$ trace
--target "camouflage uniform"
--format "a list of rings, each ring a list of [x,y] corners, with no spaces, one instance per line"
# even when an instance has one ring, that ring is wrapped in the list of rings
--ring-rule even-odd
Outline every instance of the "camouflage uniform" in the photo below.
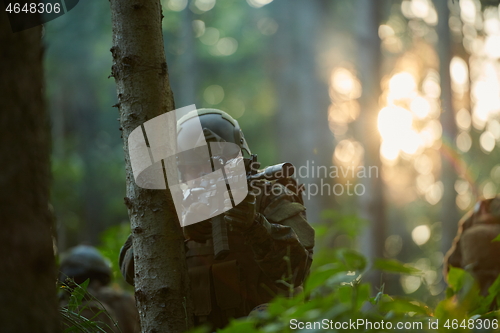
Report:
[[[186,238],[186,256],[189,272],[196,324],[207,322],[218,328],[225,326],[230,318],[247,316],[254,307],[270,301],[277,294],[287,294],[289,289],[280,279],[293,285],[295,291],[300,290],[311,265],[314,242],[314,231],[307,221],[301,196],[289,188],[297,189],[294,179],[288,178],[277,181],[258,180],[253,183],[256,194],[256,207],[257,217],[251,227],[243,233],[228,230],[230,253],[224,260],[214,260],[212,238],[202,243]],[[122,273],[128,282],[133,284],[134,274],[132,241],[131,235],[120,252],[120,265]]]
[[[90,279],[87,289],[87,294],[82,302],[80,314],[84,317],[93,321],[102,323],[102,327],[109,333],[121,332],[122,333],[139,333],[140,331],[138,311],[135,305],[135,300],[133,296],[127,293],[116,290],[108,286],[111,278],[111,268],[104,258],[94,247],[88,246],[78,246],[70,251],[61,262],[60,274],[59,281],[72,281],[67,285],[71,288],[75,287],[71,283],[81,284],[88,279]],[[64,293],[61,297],[60,305],[64,307],[68,305],[69,297],[69,293]],[[65,325],[72,326],[70,322]],[[116,322],[118,327],[113,326]]]
[[[500,198],[498,195],[496,198],[483,200],[477,203],[473,211],[466,214],[459,223],[459,229],[453,243],[452,247],[448,252],[444,261],[445,276],[448,273],[449,265],[465,269],[469,271],[479,283],[483,295],[488,294],[488,289],[500,273],[500,242],[492,242],[492,240],[500,234]]]

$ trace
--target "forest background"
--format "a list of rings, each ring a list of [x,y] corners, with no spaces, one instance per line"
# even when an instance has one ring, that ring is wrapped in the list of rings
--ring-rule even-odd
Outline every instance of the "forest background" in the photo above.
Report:
[[[300,180],[310,192],[305,196],[308,218],[318,234],[316,266],[327,263],[333,248],[348,248],[360,251],[370,259],[377,257],[396,259],[420,270],[422,275],[373,275],[372,284],[392,295],[408,295],[433,306],[442,299],[445,289],[442,273],[443,256],[455,235],[459,218],[474,205],[478,198],[494,196],[500,183],[500,166],[496,146],[500,139],[500,18],[498,2],[468,0],[452,1],[407,0],[351,1],[268,1],[164,0],[163,6],[163,29],[169,75],[177,108],[195,103],[197,107],[213,107],[226,111],[239,121],[251,148],[264,166],[288,160],[296,166],[353,168],[375,166],[378,176],[368,177],[308,175]],[[124,199],[125,193],[124,155],[117,118],[115,81],[110,78],[112,37],[109,4],[104,1],[79,2],[77,8],[44,26],[46,92],[52,132],[52,204],[56,219],[59,253],[81,243],[97,245],[114,265],[115,283],[127,287],[117,269],[118,252],[130,230]],[[364,185],[364,195],[326,193],[311,195],[314,190],[340,183],[346,191],[348,183]]]

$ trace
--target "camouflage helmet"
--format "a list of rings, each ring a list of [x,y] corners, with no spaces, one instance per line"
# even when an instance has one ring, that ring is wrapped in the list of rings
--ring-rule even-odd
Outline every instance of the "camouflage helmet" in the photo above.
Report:
[[[107,285],[111,279],[111,267],[109,261],[103,257],[99,251],[95,247],[84,245],[80,245],[69,250],[63,257],[60,266],[59,282],[63,282],[68,278],[73,279],[76,283],[80,284],[89,279],[94,280],[99,280],[103,285]]]
[[[202,147],[199,152],[187,151],[188,148],[198,146],[197,142],[201,139],[199,136],[193,134],[197,128],[197,123],[195,118],[198,117],[203,131],[204,137],[207,142],[225,142],[235,144],[237,147],[230,145],[235,148],[227,154],[237,155],[241,150],[251,156],[251,152],[245,139],[242,131],[237,121],[225,112],[217,109],[199,109],[189,112],[177,121],[177,139],[179,151],[186,151],[185,153],[178,154],[178,158],[177,162],[181,165],[187,165],[196,164],[200,162],[199,156],[206,152],[206,148]]]

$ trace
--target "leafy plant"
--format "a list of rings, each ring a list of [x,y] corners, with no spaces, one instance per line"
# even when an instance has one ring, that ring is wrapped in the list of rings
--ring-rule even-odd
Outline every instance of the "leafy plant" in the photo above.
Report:
[[[64,283],[60,286],[61,292],[61,297],[63,300],[68,296],[67,304],[60,307],[60,312],[64,333],[80,332],[87,333],[93,333],[100,332],[107,333],[111,331],[116,332],[109,325],[98,320],[100,315],[112,322],[116,329],[120,330],[113,318],[106,310],[105,306],[95,297],[88,293],[87,289],[90,280],[87,280],[80,285],[69,279],[68,283]],[[94,306],[88,306],[92,303],[98,304],[98,309]],[[86,311],[86,317],[82,314]],[[88,313],[93,314],[90,318]]]
[[[246,318],[234,320],[222,332],[293,332],[339,331],[368,332],[397,330],[401,324],[401,330],[413,332],[427,332],[472,331],[471,327],[479,328],[479,323],[491,323],[489,330],[498,326],[499,313],[490,309],[500,304],[500,278],[490,287],[488,296],[484,297],[480,295],[477,285],[469,272],[453,267],[449,273],[449,287],[443,300],[433,309],[423,302],[409,297],[393,296],[384,293],[384,285],[375,297],[370,296],[371,285],[363,282],[363,276],[367,271],[367,261],[361,254],[349,249],[334,249],[330,255],[330,262],[313,270],[305,285],[304,292],[292,298],[280,296],[270,303],[266,311],[256,313]],[[390,273],[422,276],[422,272],[396,260],[385,260],[379,259],[373,264],[373,268]]]

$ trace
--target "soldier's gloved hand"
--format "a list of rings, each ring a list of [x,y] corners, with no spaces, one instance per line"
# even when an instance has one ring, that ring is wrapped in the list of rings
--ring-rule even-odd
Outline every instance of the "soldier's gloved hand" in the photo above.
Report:
[[[252,226],[255,220],[257,215],[256,208],[256,196],[253,192],[249,192],[249,193],[245,199],[237,205],[231,209],[225,212],[225,220],[234,230],[238,231],[243,232]],[[225,207],[231,207],[231,202],[229,198],[225,198]]]
[[[212,228],[211,224],[210,219],[206,219],[206,220],[185,226],[183,230],[185,238],[193,240],[197,242],[204,242],[212,236]],[[183,225],[187,224],[193,221],[198,221],[204,218],[208,215],[210,211],[208,205],[199,202],[195,202],[190,206],[186,212],[183,217]]]

